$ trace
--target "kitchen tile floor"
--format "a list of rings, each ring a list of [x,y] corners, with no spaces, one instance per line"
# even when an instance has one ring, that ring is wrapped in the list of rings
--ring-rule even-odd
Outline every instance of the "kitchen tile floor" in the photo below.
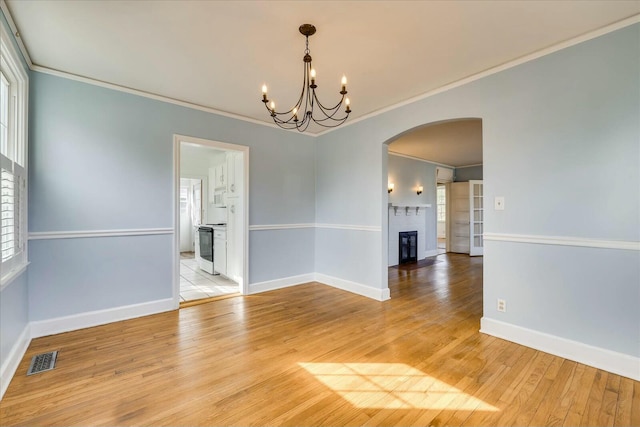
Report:
[[[180,253],[180,301],[188,301],[230,294],[239,292],[239,285],[231,280],[219,275],[212,275],[198,268],[195,258],[195,254],[191,252]]]

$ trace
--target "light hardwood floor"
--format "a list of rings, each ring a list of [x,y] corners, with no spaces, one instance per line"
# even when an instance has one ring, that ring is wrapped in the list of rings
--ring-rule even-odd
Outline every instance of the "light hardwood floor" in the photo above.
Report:
[[[36,339],[32,342],[0,406],[0,425],[475,425],[640,425],[640,383],[635,381],[479,333],[479,322],[482,311],[482,259],[458,255],[443,255],[432,261],[389,271],[392,300],[378,302],[316,283],[251,296],[231,298],[167,313]],[[59,349],[56,370],[25,377],[32,354]]]

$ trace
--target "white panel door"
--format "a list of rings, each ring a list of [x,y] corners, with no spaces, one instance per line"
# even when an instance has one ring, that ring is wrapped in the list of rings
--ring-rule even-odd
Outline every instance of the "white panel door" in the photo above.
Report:
[[[450,184],[450,204],[451,208],[450,217],[449,251],[459,253],[469,253],[470,249],[470,218],[469,189],[470,187],[468,182],[454,182]]]
[[[469,180],[469,194],[470,216],[470,249],[469,254],[472,256],[478,256],[483,255],[483,213],[483,181],[479,180]]]

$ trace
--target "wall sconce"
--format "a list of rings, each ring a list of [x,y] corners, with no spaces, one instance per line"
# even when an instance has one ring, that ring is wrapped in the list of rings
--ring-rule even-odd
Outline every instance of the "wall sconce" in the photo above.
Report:
[[[417,190],[417,195],[418,195],[422,194],[423,190],[423,186],[419,186]]]
[[[392,183],[388,183],[388,193],[391,193],[392,192],[394,188],[394,184]]]

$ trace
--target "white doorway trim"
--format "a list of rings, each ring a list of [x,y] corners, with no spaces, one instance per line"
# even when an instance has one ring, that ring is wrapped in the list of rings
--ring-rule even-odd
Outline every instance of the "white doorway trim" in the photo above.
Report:
[[[174,134],[173,143],[173,155],[174,159],[173,168],[173,221],[174,225],[173,254],[173,291],[172,295],[176,309],[179,307],[180,297],[180,287],[179,283],[180,267],[180,260],[179,245],[180,241],[179,228],[180,215],[179,208],[180,174],[180,147],[182,142],[200,145],[222,150],[242,152],[244,165],[243,196],[244,223],[242,227],[243,231],[242,247],[243,261],[243,278],[240,288],[240,292],[244,295],[248,294],[249,274],[249,214],[249,147],[182,135]]]

